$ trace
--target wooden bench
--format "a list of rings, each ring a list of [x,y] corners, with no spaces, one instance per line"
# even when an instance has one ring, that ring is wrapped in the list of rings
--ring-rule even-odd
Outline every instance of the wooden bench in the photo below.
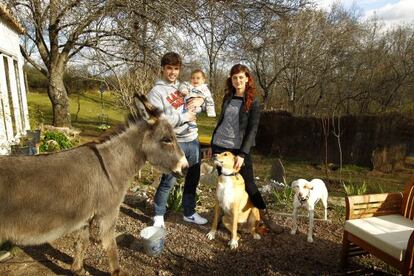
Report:
[[[346,220],[344,228],[343,241],[341,259],[341,265],[345,268],[349,257],[370,253],[383,261],[396,268],[404,275],[413,275],[414,252],[414,224],[413,220],[414,214],[414,176],[406,187],[403,193],[391,193],[350,196],[346,198]]]
[[[201,159],[203,160],[207,160],[211,158],[212,157],[211,144],[211,136],[200,135],[199,137],[199,141],[201,150]]]

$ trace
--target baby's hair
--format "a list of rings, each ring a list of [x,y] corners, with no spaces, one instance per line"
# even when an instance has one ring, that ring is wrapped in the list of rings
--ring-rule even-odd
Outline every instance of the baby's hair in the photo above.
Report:
[[[197,73],[201,73],[204,79],[206,79],[206,76],[204,72],[200,69],[196,69],[191,72],[191,76],[192,76]]]

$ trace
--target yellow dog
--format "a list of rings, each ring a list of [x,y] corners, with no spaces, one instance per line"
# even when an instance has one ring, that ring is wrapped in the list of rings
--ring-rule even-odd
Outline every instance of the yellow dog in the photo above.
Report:
[[[227,229],[231,232],[231,239],[229,243],[231,249],[237,248],[239,237],[237,233],[239,223],[243,225],[245,230],[251,233],[254,239],[261,239],[260,235],[256,231],[256,227],[260,220],[259,211],[251,202],[245,189],[245,184],[241,175],[234,169],[235,157],[231,152],[224,152],[214,156],[214,163],[221,168],[222,173],[218,178],[218,182],[216,192],[216,197],[214,213],[214,217],[211,230],[207,235],[210,240],[214,239],[217,231],[218,221],[220,213],[220,209],[222,209],[224,214],[222,218],[222,222]]]

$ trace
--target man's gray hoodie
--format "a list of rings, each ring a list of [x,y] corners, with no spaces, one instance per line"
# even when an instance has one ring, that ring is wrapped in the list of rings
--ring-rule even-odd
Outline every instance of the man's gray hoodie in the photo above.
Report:
[[[198,129],[195,127],[188,128],[189,117],[188,112],[184,112],[184,105],[185,103],[183,95],[178,90],[179,83],[177,80],[175,84],[169,83],[163,80],[157,80],[155,85],[152,89],[147,96],[151,104],[158,108],[162,111],[164,116],[174,129],[178,142],[188,142],[192,141],[196,139],[198,135]]]

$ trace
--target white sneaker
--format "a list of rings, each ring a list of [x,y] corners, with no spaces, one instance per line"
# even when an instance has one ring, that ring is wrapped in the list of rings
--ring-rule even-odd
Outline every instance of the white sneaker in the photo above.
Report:
[[[165,218],[161,215],[157,215],[159,216],[154,216],[153,219],[154,223],[153,226],[165,228],[164,219]]]
[[[207,223],[208,221],[208,220],[200,216],[199,214],[195,213],[193,215],[186,217],[187,216],[183,216],[183,220],[187,222],[195,223],[196,224],[203,225]]]

